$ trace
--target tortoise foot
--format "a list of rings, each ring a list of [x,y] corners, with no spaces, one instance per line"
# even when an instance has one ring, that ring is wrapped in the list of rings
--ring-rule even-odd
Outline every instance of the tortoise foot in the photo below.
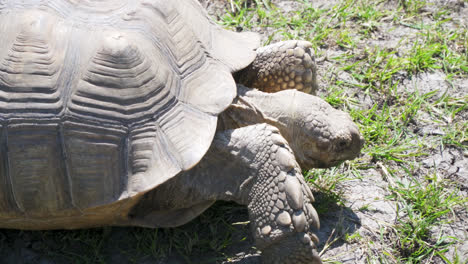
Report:
[[[273,187],[273,195],[266,195],[266,217],[259,221],[254,221],[256,227],[256,231],[255,235],[258,247],[262,252],[262,256],[265,264],[275,263],[290,264],[315,264],[321,262],[316,249],[319,242],[317,236],[310,231],[319,229],[319,220],[316,211],[312,205],[313,197],[309,193],[308,188],[305,184],[300,173],[295,170],[292,170],[287,173],[280,173],[272,182],[278,181],[278,189]],[[276,190],[278,190],[278,194],[274,195]],[[272,187],[266,187],[270,190]]]
[[[299,233],[293,234],[286,236],[277,243],[271,245],[267,248],[265,248],[262,252],[263,263],[268,264],[318,264],[322,263],[318,254],[316,250],[316,247],[312,241],[312,237],[303,232]]]

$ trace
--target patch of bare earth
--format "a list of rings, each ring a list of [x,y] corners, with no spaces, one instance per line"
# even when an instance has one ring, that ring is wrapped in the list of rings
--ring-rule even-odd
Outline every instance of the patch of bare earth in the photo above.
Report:
[[[401,169],[397,163],[384,165],[377,161],[370,161],[371,168],[361,171],[361,177],[340,183],[339,189],[345,204],[337,207],[321,215],[321,228],[318,234],[321,241],[319,248],[322,252],[322,259],[342,263],[379,263],[383,260],[377,258],[384,252],[390,252],[396,248],[397,239],[394,228],[399,217],[404,217],[396,201],[388,198],[392,195],[390,187],[395,184],[395,177],[402,182],[409,182],[424,178],[426,175],[435,174],[441,179],[450,181],[452,186],[460,191],[459,195],[464,198],[468,197],[468,153],[455,146],[444,147],[440,142],[440,136],[455,122],[448,117],[443,123],[436,121],[430,117],[436,113],[427,110],[418,112],[408,127],[421,141],[434,146],[430,152],[418,157],[413,157],[411,161],[414,167],[412,178],[405,179],[404,173],[398,174]],[[434,70],[412,75],[405,72],[395,73],[400,79],[396,91],[402,94],[410,94],[416,92],[420,94],[435,92],[430,101],[438,100],[445,96],[467,98],[468,90],[468,80],[464,78],[456,78],[452,80],[441,70]],[[415,40],[411,38],[417,35],[419,30],[403,23],[383,19],[372,33],[372,37],[359,42],[357,49],[376,48],[393,50],[398,46],[398,52],[409,50]],[[446,222],[431,230],[431,235],[436,238],[441,234],[447,237],[452,237],[456,242],[448,248],[445,256],[452,262],[456,258],[463,263],[468,260],[468,217],[466,204],[455,208],[444,220]],[[339,80],[345,82],[357,82],[348,72],[341,70],[343,66],[331,59],[349,54],[333,42],[319,49],[321,56],[317,58],[319,73],[320,95],[327,95],[330,84]],[[431,13],[442,4],[449,9],[451,21],[447,26],[455,28],[468,25],[468,5],[462,1],[429,1],[433,4],[420,11]],[[360,103],[357,107],[369,108],[376,104],[381,104],[387,99],[362,90],[343,88],[346,94]],[[205,1],[205,5],[214,17],[220,17],[231,8],[226,1]],[[301,4],[297,1],[285,1],[277,0],[272,3],[286,13],[298,10]],[[319,1],[311,1],[314,8],[331,8],[340,1]],[[258,28],[252,29],[262,34],[262,40],[266,42],[274,29],[266,27]],[[435,256],[422,263],[445,263],[441,258]],[[468,121],[468,114],[465,110],[456,117]],[[397,1],[386,1],[387,8],[396,8]],[[281,40],[281,36],[276,35],[271,41]],[[245,263],[238,259],[236,263]],[[364,159],[368,158],[364,152]]]

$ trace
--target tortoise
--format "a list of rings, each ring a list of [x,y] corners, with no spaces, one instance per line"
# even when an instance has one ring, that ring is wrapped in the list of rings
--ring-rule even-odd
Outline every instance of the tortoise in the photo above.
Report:
[[[287,41],[260,48],[258,35],[249,32],[238,33],[225,30],[213,23],[196,0],[163,1],[157,0],[79,0],[24,1],[2,0],[0,5],[0,85],[0,228],[34,230],[87,228],[107,225],[155,227],[170,227],[182,225],[199,215],[217,200],[228,200],[247,205],[254,239],[265,263],[321,263],[315,248],[318,241],[312,230],[319,228],[318,216],[312,204],[313,196],[301,173],[301,169],[332,166],[358,155],[363,143],[357,127],[346,113],[336,110],[313,94],[317,88],[314,63],[310,43],[302,41]],[[236,84],[233,74],[241,84]]]

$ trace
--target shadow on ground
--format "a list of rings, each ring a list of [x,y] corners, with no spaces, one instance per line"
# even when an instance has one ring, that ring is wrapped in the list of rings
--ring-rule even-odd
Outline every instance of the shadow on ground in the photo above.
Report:
[[[22,264],[103,263],[124,264],[128,263],[151,264],[185,264],[192,263],[203,264],[222,263],[257,264],[261,263],[260,256],[254,246],[254,242],[251,236],[248,221],[248,216],[246,208],[233,203],[217,202],[214,206],[190,223],[179,228],[163,229],[130,228],[122,227],[109,227],[80,230],[34,231],[0,230],[0,257],[2,264]],[[322,227],[318,235],[321,241],[321,249],[329,237],[337,232],[336,227],[339,222],[340,232],[353,233],[359,221],[358,217],[347,207],[335,206],[333,211],[321,216]],[[335,242],[332,247],[339,246],[341,242]]]

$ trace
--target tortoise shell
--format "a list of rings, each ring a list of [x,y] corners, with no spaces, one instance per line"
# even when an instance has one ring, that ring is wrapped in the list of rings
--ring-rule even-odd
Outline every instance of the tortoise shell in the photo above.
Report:
[[[131,0],[71,0],[29,1],[0,0],[0,111],[0,227],[27,228],[69,228],[86,225],[98,225],[118,219],[120,208],[131,207],[144,192],[152,189],[183,171],[191,168],[202,158],[210,145],[216,129],[217,115],[229,106],[236,94],[236,87],[231,73],[246,66],[254,59],[259,38],[250,33],[235,33],[224,30],[209,20],[206,13],[197,1],[193,0]],[[69,222],[70,216],[79,216],[73,224]]]

